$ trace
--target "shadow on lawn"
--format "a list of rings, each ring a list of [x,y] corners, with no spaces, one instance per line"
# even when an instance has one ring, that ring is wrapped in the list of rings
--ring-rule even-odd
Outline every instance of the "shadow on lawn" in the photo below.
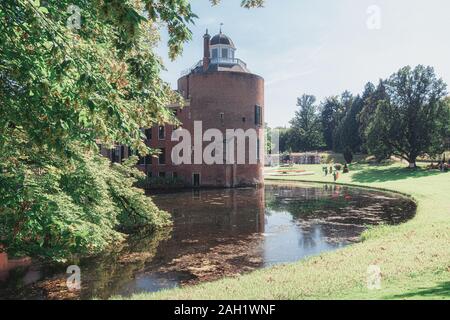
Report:
[[[379,182],[391,181],[400,180],[408,178],[418,178],[442,174],[447,174],[436,170],[417,169],[401,168],[390,168],[374,169],[363,169],[360,171],[353,173],[352,180],[362,183]]]
[[[450,282],[443,282],[434,287],[424,288],[420,288],[414,291],[402,294],[394,295],[386,297],[388,299],[395,299],[418,298],[423,298],[442,297],[446,297],[450,298]]]

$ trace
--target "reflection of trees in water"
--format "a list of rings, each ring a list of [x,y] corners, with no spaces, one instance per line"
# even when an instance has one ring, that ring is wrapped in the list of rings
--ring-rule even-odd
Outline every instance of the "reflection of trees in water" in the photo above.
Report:
[[[137,272],[144,270],[148,262],[152,260],[156,253],[159,243],[170,236],[171,228],[164,231],[158,232],[151,235],[137,235],[125,243],[113,249],[109,252],[95,257],[82,259],[75,259],[63,265],[42,265],[37,269],[36,265],[31,267],[13,270],[7,282],[3,284],[0,297],[15,298],[54,298],[58,299],[73,298],[90,298],[94,297],[105,298],[116,292],[134,278]],[[67,274],[65,272],[67,266],[74,264],[80,266],[82,290],[78,292],[68,292],[66,285]],[[34,285],[25,287],[23,282],[31,272],[39,272],[41,280]]]
[[[117,292],[125,285],[135,278],[136,273],[145,270],[146,266],[155,256],[160,243],[170,238],[171,230],[170,228],[164,231],[158,232],[149,237],[144,235],[138,235],[132,238],[119,250],[94,259],[81,262],[80,266],[82,270],[84,282],[89,282],[89,285],[82,291],[82,297],[109,297],[111,293]]]
[[[298,239],[298,246],[306,250],[317,247],[317,240],[320,240],[321,236],[321,226],[319,225],[315,225],[311,227],[313,228],[307,228],[303,227],[300,225],[298,225],[299,230],[299,234],[302,236]]]
[[[327,242],[340,242],[355,241],[364,229],[369,225],[374,225],[382,223],[395,224],[410,219],[415,212],[415,204],[408,199],[390,194],[346,187],[335,185],[325,185],[321,188],[304,186],[300,188],[294,185],[269,185],[266,189],[266,207],[276,212],[286,212],[290,214],[301,228],[301,233],[304,238],[299,240],[302,247],[314,245],[315,233],[320,231]]]
[[[370,224],[383,222],[390,224],[396,224],[407,220],[413,216],[415,212],[415,203],[409,199],[396,195],[374,191],[370,191],[334,185],[325,185],[321,188],[313,187],[308,187],[300,188],[293,186],[283,186],[269,186],[266,195],[266,207],[276,211],[287,211],[295,218],[300,219],[323,218],[335,218],[336,222],[354,224]]]
[[[338,209],[349,205],[351,200],[341,197],[343,188],[339,186],[332,186],[324,185],[323,188],[311,187],[304,187],[300,188],[293,186],[282,186],[267,186],[268,189],[266,193],[266,207],[276,211],[286,211],[293,215],[294,218],[307,218],[312,215],[319,213],[334,212]]]

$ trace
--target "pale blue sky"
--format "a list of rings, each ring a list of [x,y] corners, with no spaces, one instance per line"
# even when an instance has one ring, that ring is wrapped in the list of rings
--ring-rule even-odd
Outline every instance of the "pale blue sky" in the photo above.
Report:
[[[236,56],[245,61],[251,71],[265,78],[265,120],[271,127],[288,125],[296,109],[296,98],[304,93],[316,95],[319,100],[327,96],[338,94],[347,89],[355,93],[360,93],[367,81],[377,82],[379,78],[385,78],[402,66],[422,64],[435,66],[436,73],[450,85],[450,0],[266,0],[265,8],[247,10],[239,6],[240,0],[222,0],[222,5],[211,7],[208,0],[193,0],[192,7],[199,17],[193,28],[193,40],[186,44],[183,55],[173,62],[168,59],[165,34],[159,50],[168,70],[163,73],[163,78],[176,88],[176,81],[181,71],[189,67],[202,58],[202,37],[207,27],[212,35],[218,33],[220,21],[224,23],[223,30],[234,42],[237,48]],[[368,15],[367,10],[370,5],[377,5],[381,10],[381,29],[371,31],[367,26]]]

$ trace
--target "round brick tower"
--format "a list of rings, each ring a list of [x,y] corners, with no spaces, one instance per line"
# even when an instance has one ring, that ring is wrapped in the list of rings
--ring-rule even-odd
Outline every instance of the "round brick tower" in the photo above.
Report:
[[[181,165],[177,166],[178,176],[182,176],[193,185],[231,187],[263,184],[264,140],[264,78],[250,72],[243,61],[235,57],[236,49],[232,40],[221,32],[211,38],[207,31],[204,38],[203,58],[193,67],[185,72],[178,82],[178,90],[186,100],[186,105],[177,115],[182,123],[182,127],[194,134],[194,121],[201,121],[203,133],[208,129],[212,128],[219,129],[224,137],[224,149],[227,150],[226,131],[230,129],[243,129],[246,133],[249,128],[256,131],[256,143],[251,143],[250,139],[246,139],[245,149],[245,163],[201,164]],[[256,164],[249,161],[249,148],[256,148]],[[235,159],[237,159],[238,148],[235,148]],[[204,149],[210,142],[203,142]]]

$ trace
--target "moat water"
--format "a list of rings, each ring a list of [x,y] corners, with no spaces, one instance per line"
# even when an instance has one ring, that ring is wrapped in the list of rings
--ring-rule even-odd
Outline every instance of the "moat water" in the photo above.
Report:
[[[97,257],[60,265],[21,261],[9,266],[7,262],[0,263],[0,299],[75,299],[108,298],[115,295],[128,296],[135,293],[150,292],[214,280],[224,277],[233,277],[253,270],[278,264],[293,262],[322,252],[334,250],[358,241],[361,234],[368,226],[382,224],[399,224],[413,217],[416,210],[415,203],[408,198],[391,193],[332,185],[289,183],[274,184],[270,183],[263,188],[193,190],[151,195],[155,203],[172,214],[174,223],[173,229],[150,236],[131,239],[113,252]],[[81,270],[81,291],[68,291],[66,284],[66,267],[71,264],[78,264]]]

